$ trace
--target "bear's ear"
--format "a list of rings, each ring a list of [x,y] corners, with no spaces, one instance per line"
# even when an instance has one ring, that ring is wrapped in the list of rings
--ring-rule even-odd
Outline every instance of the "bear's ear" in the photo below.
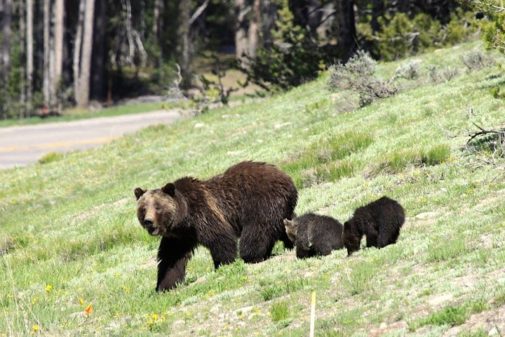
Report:
[[[138,187],[136,189],[135,187],[134,193],[136,197],[137,201],[146,191]]]
[[[175,185],[172,183],[168,183],[161,189],[162,191],[163,192],[173,197],[175,196]]]
[[[292,227],[293,223],[292,225],[292,220],[286,219],[284,219],[283,222],[286,227]]]

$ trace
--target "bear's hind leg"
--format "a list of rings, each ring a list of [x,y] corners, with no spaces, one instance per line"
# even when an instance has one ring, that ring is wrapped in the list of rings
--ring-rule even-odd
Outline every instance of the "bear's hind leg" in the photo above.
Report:
[[[276,239],[272,238],[270,234],[259,231],[258,232],[258,228],[265,228],[266,226],[257,225],[259,226],[245,226],[242,231],[240,241],[240,255],[243,260],[247,263],[256,263],[261,262],[265,260],[270,257],[273,247],[275,243]]]
[[[228,264],[234,262],[237,256],[237,241],[235,237],[231,235],[223,235],[218,239],[205,245],[209,248],[211,255],[213,259],[214,265],[216,269],[221,265]]]
[[[377,247],[377,243],[379,234],[374,230],[369,230],[366,234],[366,247]]]
[[[379,234],[378,241],[378,247],[381,248],[391,244],[395,244],[399,236],[399,229],[395,230],[394,229],[392,233],[385,231],[384,231]]]
[[[313,247],[313,250],[315,250],[317,255],[324,256],[331,254],[332,250],[333,250],[331,244],[327,242],[316,245],[317,246]]]

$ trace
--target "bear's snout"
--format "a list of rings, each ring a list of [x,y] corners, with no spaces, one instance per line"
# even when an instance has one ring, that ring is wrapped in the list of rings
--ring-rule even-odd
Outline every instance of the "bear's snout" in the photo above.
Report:
[[[143,222],[144,229],[145,228],[148,232],[149,234],[154,236],[159,234],[160,232],[159,228],[155,226],[153,221],[149,219],[145,219]]]

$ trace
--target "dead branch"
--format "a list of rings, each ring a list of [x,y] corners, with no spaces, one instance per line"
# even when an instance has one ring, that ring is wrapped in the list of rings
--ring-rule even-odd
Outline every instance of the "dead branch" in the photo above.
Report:
[[[496,135],[500,138],[504,138],[505,136],[505,128],[497,129],[499,130],[493,129],[491,129],[487,130],[475,123],[472,123],[475,127],[479,129],[479,131],[472,133],[469,134],[469,139],[467,140],[467,144],[468,144],[476,138],[484,135],[488,135],[492,134]]]

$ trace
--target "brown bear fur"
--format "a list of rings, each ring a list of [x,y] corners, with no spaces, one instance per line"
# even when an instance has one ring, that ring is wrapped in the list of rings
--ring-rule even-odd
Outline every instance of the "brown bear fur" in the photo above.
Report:
[[[309,213],[295,218],[292,220],[284,219],[286,232],[290,240],[295,243],[296,249],[296,254],[298,258],[306,258],[316,256],[320,256],[329,255],[332,250],[343,248],[342,234],[343,228],[342,224],[337,220],[331,217]]]
[[[167,184],[163,188],[146,191],[139,188],[135,189],[135,194],[138,201],[137,214],[140,223],[150,234],[162,236],[158,254],[158,280],[156,290],[161,291],[175,287],[177,283],[184,280],[186,264],[196,246],[202,245],[209,249],[213,259],[215,268],[234,261],[237,255],[237,242],[240,237],[239,251],[241,259],[249,263],[259,262],[268,258],[276,241],[281,239],[289,249],[293,246],[285,233],[283,218],[291,219],[297,202],[297,190],[290,177],[272,165],[248,161],[237,164],[231,167],[222,174],[205,181],[189,177],[185,177]]]
[[[385,196],[365,206],[356,209],[352,218],[345,222],[343,239],[349,255],[360,249],[361,236],[366,235],[367,247],[374,247],[381,248],[396,243],[400,233],[400,230],[405,220],[405,213],[403,207],[396,201]]]

